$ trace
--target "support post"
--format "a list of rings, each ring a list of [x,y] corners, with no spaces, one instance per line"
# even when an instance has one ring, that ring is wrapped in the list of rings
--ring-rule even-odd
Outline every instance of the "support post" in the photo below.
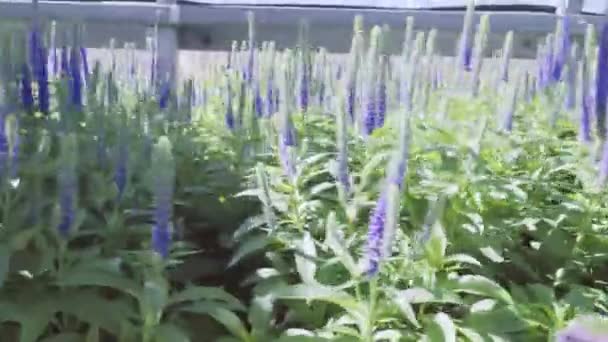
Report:
[[[157,0],[157,4],[166,6],[167,10],[163,12],[169,17],[163,18],[159,18],[157,35],[156,48],[157,59],[156,65],[157,85],[167,80],[173,90],[177,77],[178,36],[177,31],[177,26],[179,19],[179,7],[176,3],[176,0]]]

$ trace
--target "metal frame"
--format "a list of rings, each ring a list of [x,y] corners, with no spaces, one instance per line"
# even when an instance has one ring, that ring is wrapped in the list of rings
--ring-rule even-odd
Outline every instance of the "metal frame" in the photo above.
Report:
[[[128,2],[94,2],[48,1],[38,1],[38,12],[41,17],[57,20],[102,23],[125,23],[146,26],[158,25],[158,75],[175,75],[177,50],[184,47],[179,37],[202,28],[220,33],[228,27],[242,31],[246,28],[246,12],[251,11],[255,12],[256,26],[267,27],[266,32],[275,33],[287,30],[295,31],[298,23],[302,18],[306,18],[312,28],[320,30],[343,30],[342,36],[351,30],[354,15],[363,14],[367,25],[387,24],[393,27],[403,27],[405,17],[414,16],[417,29],[428,29],[435,28],[440,32],[445,32],[450,38],[459,32],[464,18],[464,11],[448,10],[371,9],[282,6],[234,6],[185,3],[178,3],[174,0],[158,0],[154,3]],[[557,15],[553,13],[533,12],[510,12],[498,11],[490,13],[490,25],[492,33],[501,34],[510,30],[527,34],[533,37],[550,32],[554,29]],[[25,0],[0,0],[0,18],[27,20],[33,17],[34,13],[32,2]],[[573,34],[583,34],[587,23],[598,24],[604,20],[603,16],[580,14],[581,0],[570,0],[567,11],[571,19],[571,30]],[[264,34],[258,34],[259,39],[264,39]],[[322,40],[324,35],[317,37]],[[230,39],[224,36],[223,40]]]

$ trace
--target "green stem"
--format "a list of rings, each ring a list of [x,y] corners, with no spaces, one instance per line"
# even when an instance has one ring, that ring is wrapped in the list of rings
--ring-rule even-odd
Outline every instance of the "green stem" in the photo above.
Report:
[[[376,316],[375,309],[376,311],[377,293],[377,280],[375,277],[370,280],[369,287],[369,305],[368,320],[365,333],[365,342],[374,342],[373,334],[374,332],[374,328]]]

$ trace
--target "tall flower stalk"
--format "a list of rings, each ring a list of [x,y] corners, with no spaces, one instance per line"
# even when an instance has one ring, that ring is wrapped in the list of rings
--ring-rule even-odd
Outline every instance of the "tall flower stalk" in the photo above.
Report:
[[[119,130],[118,135],[118,141],[116,149],[115,166],[114,179],[118,192],[118,198],[121,199],[123,195],[128,179],[128,165],[129,148],[127,115],[122,111],[121,113]]]
[[[511,30],[506,34],[503,45],[502,49],[502,53],[500,67],[500,75],[499,80],[505,82],[509,82],[509,77],[510,61],[512,56],[514,32]]]
[[[351,185],[348,166],[348,121],[347,114],[344,109],[344,107],[341,102],[336,109],[337,113],[336,118],[336,135],[337,157],[337,165],[336,176],[338,183],[339,195],[344,205],[349,197]],[[342,99],[347,100],[344,96]]]
[[[409,143],[410,137],[409,112],[404,117],[400,118],[400,127],[399,144],[392,157],[389,166],[385,187],[378,200],[372,212],[369,223],[364,262],[364,272],[367,276],[372,277],[379,273],[381,262],[390,255],[398,219],[399,207],[399,200],[405,177],[407,170],[407,165],[409,157]]]
[[[63,237],[66,238],[74,227],[76,209],[77,205],[78,180],[77,167],[78,148],[76,134],[70,133],[60,137],[60,167],[58,173],[58,184],[60,220],[58,227],[59,234]]]
[[[483,62],[489,33],[489,15],[483,15],[480,20],[478,31],[476,37],[475,44],[474,63],[473,67],[472,84],[472,94],[475,98],[478,94],[480,89],[480,79]]]
[[[347,94],[346,107],[346,112],[352,122],[356,122],[356,112],[357,86],[357,80],[359,75],[360,59],[360,52],[363,47],[363,19],[361,15],[354,18],[354,30],[350,52],[348,56],[346,74],[344,78],[344,85]]]
[[[375,26],[371,31],[370,44],[366,59],[365,77],[364,94],[363,123],[363,134],[368,135],[372,134],[376,127],[377,111],[377,97],[376,99],[377,89],[376,85],[378,80],[376,71],[376,67],[378,63],[378,45],[382,37],[382,30],[379,26]]]
[[[171,242],[171,222],[173,210],[173,201],[175,177],[175,163],[172,152],[172,145],[167,136],[161,136],[153,148],[151,169],[153,173],[154,183],[154,199],[155,203],[154,210],[154,225],[152,231],[152,249],[162,257],[168,258]]]
[[[474,28],[475,0],[469,0],[467,4],[463,26],[460,38],[457,57],[458,69],[459,70],[463,69],[467,71],[472,71],[472,62],[474,37],[473,36],[474,32]]]
[[[279,81],[281,101],[281,106],[279,110],[279,121],[278,148],[279,156],[285,175],[291,180],[293,180],[296,174],[295,156],[293,149],[296,145],[295,132],[289,108],[286,104],[291,102],[288,89],[287,80],[288,63],[290,56],[290,51],[286,51],[282,65],[282,69],[277,76],[279,77]]]

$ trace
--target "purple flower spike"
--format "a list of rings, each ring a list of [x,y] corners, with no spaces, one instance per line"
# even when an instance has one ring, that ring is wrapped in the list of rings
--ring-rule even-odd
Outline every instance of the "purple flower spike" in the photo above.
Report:
[[[165,226],[161,226],[157,224],[153,227],[152,234],[152,246],[153,250],[157,253],[164,259],[165,259],[169,256],[169,252],[171,243],[171,234],[169,229]]]
[[[309,102],[309,85],[307,72],[303,69],[300,82],[300,108],[304,113],[307,111]]]
[[[387,197],[385,193],[382,193],[371,215],[369,223],[366,250],[366,258],[367,264],[365,268],[366,275],[371,277],[377,274],[379,270],[379,267],[382,256],[382,243],[384,234],[387,206]]]
[[[74,203],[74,199],[73,195],[75,190],[71,183],[62,187],[60,194],[60,213],[61,211],[60,223],[58,227],[58,231],[63,238],[66,238],[69,234],[72,225],[74,221],[75,213]]]
[[[171,88],[169,82],[163,82],[163,83],[160,89],[159,100],[159,107],[162,111],[168,108],[171,94]]]
[[[231,88],[229,84],[228,87],[226,91],[226,105],[225,122],[228,129],[233,130],[234,130],[235,126],[235,120],[232,103],[232,99]]]
[[[171,241],[171,222],[173,206],[173,201],[175,177],[175,165],[172,153],[172,146],[168,138],[163,136],[154,147],[152,154],[152,167],[154,174],[154,198],[155,202],[154,219],[155,223],[152,230],[152,247],[154,251],[164,258],[168,258]]]
[[[558,40],[558,48],[555,52],[553,63],[552,77],[554,82],[560,81],[562,72],[567,60],[570,49],[570,27],[569,18],[566,16],[562,18],[562,29],[558,37],[555,38]]]
[[[579,139],[584,142],[591,142],[591,117],[590,113],[592,104],[591,97],[587,95],[581,107],[581,115],[579,131]]]
[[[74,224],[77,203],[76,199],[78,186],[77,161],[77,142],[75,134],[61,137],[61,157],[62,161],[58,173],[58,182],[60,221],[57,228],[60,234],[63,238],[67,238]]]
[[[74,107],[78,111],[82,109],[82,80],[81,76],[79,58],[79,54],[76,49],[72,49],[70,59],[70,92],[71,102]]]
[[[24,108],[27,112],[33,112],[34,102],[32,91],[30,72],[28,67],[25,63],[22,65],[21,86],[21,96],[22,104]]]
[[[372,134],[376,126],[375,127],[376,112],[376,108],[374,99],[374,95],[368,95],[366,106],[366,112],[364,118],[364,134],[368,135]]]
[[[351,84],[348,88],[348,95],[347,100],[346,111],[351,120],[354,120],[355,116],[355,101],[356,95],[355,86]]]
[[[254,109],[256,116],[256,117],[260,118],[264,116],[263,107],[263,102],[260,91],[259,83],[258,83],[255,88]]]
[[[383,81],[379,83],[378,90],[378,100],[377,115],[377,119],[374,126],[378,128],[383,126],[384,124],[386,112],[386,102],[387,98],[386,85]]]
[[[266,117],[270,117],[274,114],[275,110],[275,100],[273,94],[273,89],[272,84],[270,81],[267,87],[266,98]]]
[[[603,317],[583,316],[574,320],[565,328],[558,332],[555,337],[555,342],[603,342],[608,341],[608,332],[606,319]]]
[[[88,80],[89,74],[90,73],[89,68],[88,60],[87,51],[85,47],[80,47],[80,56],[82,60],[83,69],[85,80]]]
[[[114,180],[118,190],[118,199],[122,198],[127,181],[127,171],[128,151],[128,147],[125,141],[121,141],[118,149],[117,164],[115,172]]]
[[[39,72],[36,76],[36,80],[38,85],[38,93],[39,109],[41,113],[49,115],[50,109],[50,96],[48,80],[48,70],[47,65],[43,63],[40,68]],[[39,52],[42,60],[47,60],[47,52],[45,48],[41,48]]]

